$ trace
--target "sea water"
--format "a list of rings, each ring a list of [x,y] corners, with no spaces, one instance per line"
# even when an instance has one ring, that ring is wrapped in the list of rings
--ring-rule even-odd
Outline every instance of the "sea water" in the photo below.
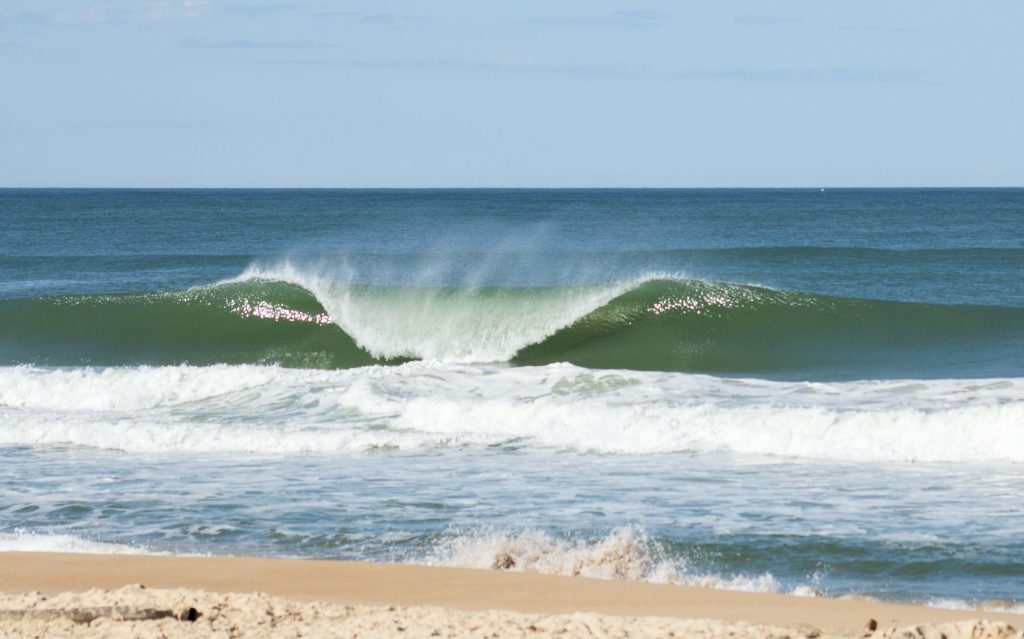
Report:
[[[427,563],[837,596],[851,593],[950,606],[984,603],[1014,610],[1024,603],[1024,189],[831,190],[0,190],[0,549],[262,555]]]

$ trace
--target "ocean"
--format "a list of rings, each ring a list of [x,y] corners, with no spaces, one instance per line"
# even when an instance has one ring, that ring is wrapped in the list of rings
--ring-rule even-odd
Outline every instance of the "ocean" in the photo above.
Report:
[[[1024,611],[1024,189],[548,190],[66,190],[0,189],[0,549],[336,558],[521,570],[827,596],[857,595],[951,607],[979,605]]]

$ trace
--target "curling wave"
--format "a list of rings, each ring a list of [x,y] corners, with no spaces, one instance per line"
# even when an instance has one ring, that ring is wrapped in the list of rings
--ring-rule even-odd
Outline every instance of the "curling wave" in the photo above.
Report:
[[[0,301],[0,363],[63,366],[91,365],[270,364],[306,368],[348,368],[418,359],[447,362],[507,362],[523,366],[565,362],[597,368],[848,378],[865,377],[929,377],[1014,376],[1024,374],[1024,309],[986,306],[958,306],[854,299],[665,277],[605,285],[522,288],[387,287],[334,283],[286,274],[270,280],[257,273],[240,280],[198,289],[164,293],[47,297]]]

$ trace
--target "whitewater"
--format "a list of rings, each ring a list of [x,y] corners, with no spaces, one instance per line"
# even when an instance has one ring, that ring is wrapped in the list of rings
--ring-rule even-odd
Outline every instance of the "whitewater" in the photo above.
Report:
[[[903,380],[833,383],[795,383],[628,371],[593,371],[566,364],[516,368],[415,362],[397,366],[338,371],[309,371],[255,366],[159,367],[56,370],[28,367],[0,369],[0,443],[11,445],[66,444],[132,452],[171,453],[323,453],[360,454],[380,448],[403,450],[471,446],[527,445],[588,453],[631,454],[734,452],[743,454],[862,461],[1024,461],[1024,379],[967,380]]]

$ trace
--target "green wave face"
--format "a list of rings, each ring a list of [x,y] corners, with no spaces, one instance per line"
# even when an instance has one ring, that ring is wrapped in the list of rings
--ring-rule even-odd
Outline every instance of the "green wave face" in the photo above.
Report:
[[[888,371],[887,376],[929,376],[929,371],[954,369],[969,377],[974,367],[1002,362],[1007,375],[1019,375],[1024,367],[1024,309],[975,306],[955,306],[860,300],[772,290],[758,287],[672,280],[654,280],[641,284],[544,340],[520,350],[514,361],[520,365],[566,361],[586,367],[719,373],[785,374],[799,372],[825,372],[835,377],[872,376],[872,371]]]
[[[275,364],[292,367],[341,368],[367,365],[377,362],[327,317],[315,296],[298,286],[280,282],[245,282],[172,293],[50,297],[0,302],[0,360],[7,364],[74,365],[154,365],[230,363]]]
[[[347,368],[409,360],[388,354],[401,353],[443,361],[495,361],[495,352],[515,366],[567,362],[586,367],[816,378],[970,376],[1024,374],[1024,309],[974,306],[950,306],[848,299],[746,286],[663,279],[604,289],[407,290],[361,287],[324,303],[299,285],[276,281],[255,280],[171,293],[52,297],[0,301],[0,364],[82,365],[263,364],[313,368]]]

